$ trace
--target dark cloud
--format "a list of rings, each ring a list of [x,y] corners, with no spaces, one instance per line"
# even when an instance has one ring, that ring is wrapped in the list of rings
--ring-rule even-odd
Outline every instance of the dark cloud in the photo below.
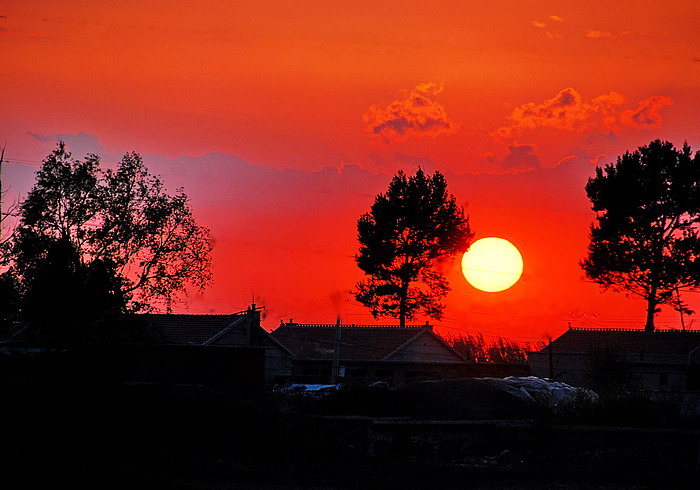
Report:
[[[88,154],[96,154],[106,159],[110,158],[98,139],[98,138],[91,134],[83,132],[76,134],[65,133],[63,134],[57,134],[52,138],[56,141],[63,141],[67,146],[75,158],[81,158]]]
[[[532,153],[536,148],[532,145],[524,145],[512,144],[508,146],[509,152],[503,160],[502,164],[505,169],[512,170],[532,170],[540,167],[540,162],[538,157]]]
[[[580,101],[580,97],[578,93],[572,89],[566,89],[561,91],[558,95],[554,100],[552,104],[553,107],[572,106]]]
[[[28,132],[26,133],[34,139],[41,142],[47,142],[53,139],[51,136],[37,134],[30,131],[26,131]]]
[[[86,155],[91,154],[99,155],[106,164],[113,164],[124,154],[112,153],[105,149],[96,136],[85,132],[81,132],[76,134],[66,133],[49,135],[26,131],[28,137],[23,146],[33,148],[33,155],[31,158],[43,160],[58,144],[61,141],[65,143],[69,152],[77,159],[83,159]]]
[[[654,96],[642,101],[635,110],[624,111],[622,115],[622,122],[627,125],[634,128],[647,128],[654,129],[659,128],[662,120],[659,110],[664,107],[672,104],[671,98],[663,96]]]

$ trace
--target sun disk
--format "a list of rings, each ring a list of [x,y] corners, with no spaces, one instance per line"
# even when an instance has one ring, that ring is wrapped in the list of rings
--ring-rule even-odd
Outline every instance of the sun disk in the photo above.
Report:
[[[485,292],[498,292],[508,289],[518,281],[523,271],[523,259],[518,249],[507,240],[495,237],[489,237],[475,241],[463,256],[462,261],[462,270],[466,280],[474,287]]]

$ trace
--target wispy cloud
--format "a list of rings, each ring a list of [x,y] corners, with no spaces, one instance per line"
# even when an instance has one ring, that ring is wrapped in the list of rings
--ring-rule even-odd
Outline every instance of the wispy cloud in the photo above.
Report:
[[[608,155],[606,154],[598,154],[589,160],[591,164],[598,165],[601,160],[604,160],[608,158]]]
[[[456,123],[450,119],[442,105],[433,98],[444,90],[443,84],[429,82],[420,84],[410,91],[404,91],[402,98],[393,101],[384,107],[372,106],[363,117],[367,130],[372,134],[381,136],[387,141],[397,137],[420,136],[436,136],[440,134],[453,132],[456,128]]]
[[[591,29],[587,29],[585,35],[585,37],[590,38],[604,38],[611,37],[613,33],[597,30]]]
[[[36,37],[40,37],[45,35],[42,31],[22,31],[11,29],[4,27],[0,27],[0,36],[13,36]],[[8,18],[5,16],[0,16],[0,19]]]
[[[31,131],[27,131],[27,134],[33,138],[34,139],[41,142],[54,141],[54,138],[48,135],[43,135],[35,133]]]
[[[549,29],[545,33],[546,37],[552,39],[558,39],[563,37],[563,35],[555,30]],[[549,26],[547,23],[537,20],[533,20],[531,24],[534,27],[538,29],[545,29]],[[552,14],[548,17],[553,23],[558,24],[562,23],[565,20],[560,16]],[[552,25],[553,29],[557,29],[561,26],[556,25]]]

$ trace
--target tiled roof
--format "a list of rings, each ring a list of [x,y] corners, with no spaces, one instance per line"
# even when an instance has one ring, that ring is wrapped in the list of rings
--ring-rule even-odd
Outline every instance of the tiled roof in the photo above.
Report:
[[[201,345],[225,329],[240,317],[236,315],[202,315],[180,314],[138,314],[128,319],[145,328],[152,336],[157,343],[171,344]],[[14,328],[9,339],[15,342],[36,342],[41,340],[38,328],[25,324]]]
[[[259,325],[259,314],[251,318],[248,311],[235,314],[222,315],[182,314],[138,314],[128,318],[137,328],[143,328],[148,335],[149,341],[169,345],[209,345],[246,346],[270,348],[277,349],[288,357],[292,354]],[[0,343],[28,343],[40,341],[37,329],[23,324],[13,329],[9,338],[0,338]]]
[[[553,342],[553,353],[587,353],[602,347],[611,347],[621,354],[635,354],[657,356],[685,356],[700,345],[700,331],[689,331],[667,330],[648,332],[641,330],[615,330],[571,328]],[[539,351],[545,353],[549,352],[549,345]]]
[[[155,331],[163,343],[171,344],[201,345],[219,333],[238,319],[237,315],[202,315],[180,314],[143,314],[138,317],[144,321],[149,330]]]
[[[367,326],[355,326],[341,325],[340,360],[382,360],[411,340],[422,334],[434,335],[429,328],[421,327]],[[332,359],[337,337],[337,329],[335,325],[307,325],[290,323],[281,325],[270,334],[295,355],[300,358],[319,359]]]

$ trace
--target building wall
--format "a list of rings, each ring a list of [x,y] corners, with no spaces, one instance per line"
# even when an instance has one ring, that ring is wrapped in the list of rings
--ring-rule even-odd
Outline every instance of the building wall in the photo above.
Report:
[[[444,344],[430,335],[423,335],[411,342],[392,355],[388,360],[392,361],[415,362],[454,362],[460,360],[454,352],[450,352]]]
[[[590,386],[590,381],[587,377],[587,356],[582,354],[573,354],[555,353],[552,357],[552,372],[550,372],[550,359],[548,353],[534,352],[528,356],[528,362],[533,376],[544,378],[550,378],[555,380],[564,382],[573,386]]]
[[[274,385],[290,377],[292,373],[292,358],[275,347],[267,347],[265,351],[265,383],[268,385]]]
[[[232,345],[264,348],[265,354],[265,384],[269,386],[276,384],[279,380],[290,377],[292,370],[292,364],[291,355],[280,348],[275,342],[270,339],[268,334],[259,326],[259,312],[255,311],[253,315],[249,314],[237,320],[237,324],[222,336],[216,340],[215,345]]]
[[[660,364],[631,364],[628,368],[632,375],[635,383],[641,388],[645,390],[656,391],[664,391],[678,392],[686,390],[687,370],[687,366],[680,364],[666,365]]]
[[[462,362],[436,363],[419,363],[388,361],[355,361],[341,360],[339,364],[341,378],[345,380],[357,380],[365,382],[386,381],[391,387],[400,386],[411,382],[458,378],[481,377],[529,376],[530,372],[528,365],[481,363],[477,364]],[[328,360],[307,360],[295,359],[293,366],[291,380],[296,382],[317,383],[329,383],[331,379],[332,362]]]
[[[3,359],[13,361],[9,365],[5,362],[3,374],[13,373],[15,366],[24,368],[25,374],[35,372],[39,375],[49,374],[55,377],[100,384],[128,382],[173,385],[204,385],[228,390],[246,395],[259,394],[263,388],[264,378],[264,350],[259,348],[218,346],[160,345],[88,345],[63,349],[41,348],[37,351],[18,347],[5,349]]]
[[[618,360],[619,367],[628,379],[629,386],[651,391],[682,391],[686,389],[688,371],[688,367],[684,356],[667,356],[662,359],[649,359],[643,362],[637,359]],[[553,361],[553,379],[572,385],[596,389],[596,381],[592,377],[591,355],[579,354],[559,353],[555,352],[552,357]],[[544,378],[550,378],[549,354],[545,352],[533,352],[528,358],[528,363],[533,375]]]
[[[125,352],[119,352],[123,375],[127,380],[146,382],[182,384],[197,384],[221,387],[249,394],[261,392],[264,381],[264,350],[258,348],[226,346],[127,346]]]
[[[459,366],[451,363],[430,363],[383,361],[368,363],[346,361],[340,363],[344,368],[345,379],[357,379],[370,382],[379,381],[387,382],[391,386],[398,386],[417,381],[425,381],[455,378],[459,376]]]

